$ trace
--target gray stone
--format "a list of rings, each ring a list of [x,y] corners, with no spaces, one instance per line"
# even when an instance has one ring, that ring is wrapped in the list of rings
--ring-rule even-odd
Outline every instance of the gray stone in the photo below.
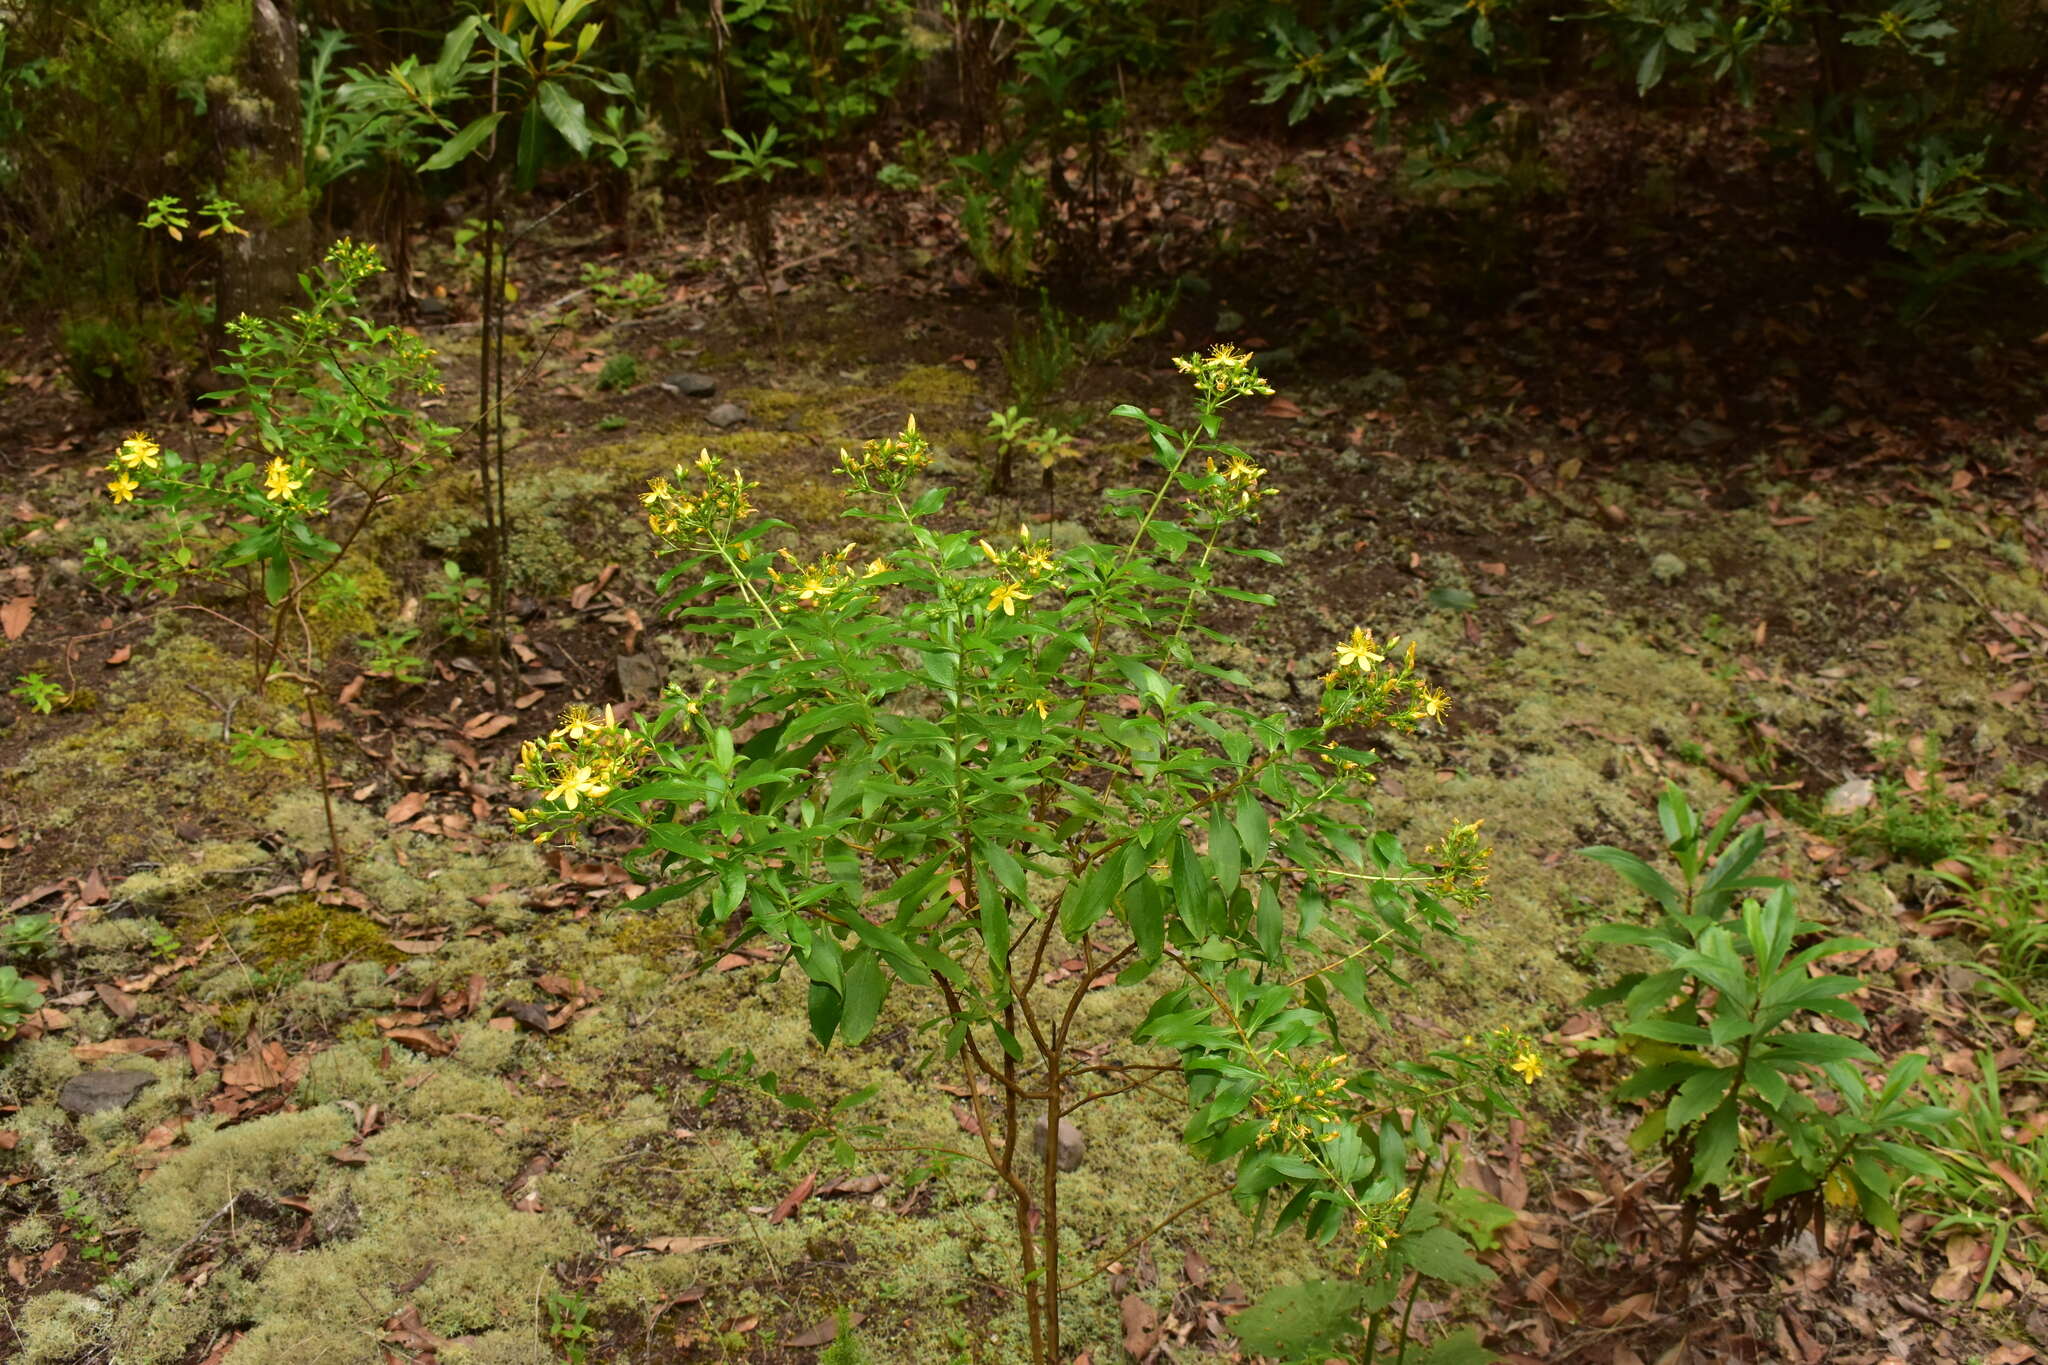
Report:
[[[1678,440],[1692,451],[1705,451],[1725,445],[1735,440],[1737,433],[1724,425],[1702,418],[1690,422],[1678,432]]]
[[[1662,583],[1668,584],[1676,582],[1687,573],[1689,566],[1681,557],[1667,552],[1656,555],[1651,561],[1650,570],[1653,577]]]
[[[1062,1172],[1071,1172],[1082,1166],[1087,1145],[1081,1130],[1070,1120],[1062,1118],[1059,1124],[1057,1149],[1055,1158],[1056,1164]],[[1046,1128],[1045,1117],[1041,1114],[1034,1121],[1032,1137],[1033,1156],[1042,1161]]]
[[[58,1101],[60,1107],[74,1114],[89,1115],[121,1109],[132,1103],[142,1090],[154,1083],[156,1078],[149,1072],[131,1069],[89,1071],[71,1079],[59,1090]]]
[[[430,295],[417,299],[417,312],[422,319],[444,319],[450,315],[451,305],[446,298]]]
[[[713,425],[722,428],[730,428],[747,420],[748,412],[744,406],[730,402],[725,402],[712,407],[706,415],[706,420]]]
[[[716,381],[710,376],[693,372],[680,372],[669,375],[660,381],[660,386],[683,397],[702,398],[708,397],[715,393],[717,388]]]
[[[643,654],[619,655],[614,666],[622,697],[627,700],[652,698],[659,693],[664,679],[663,663],[653,655]]]
[[[1857,777],[1843,782],[1829,791],[1824,800],[1823,813],[1830,816],[1846,816],[1871,805],[1876,797],[1874,783],[1870,777]]]

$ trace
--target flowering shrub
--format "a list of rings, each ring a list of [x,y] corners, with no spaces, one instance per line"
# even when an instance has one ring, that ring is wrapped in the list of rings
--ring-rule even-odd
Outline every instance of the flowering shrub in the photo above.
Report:
[[[304,281],[309,303],[278,322],[245,316],[226,325],[236,344],[222,371],[236,386],[220,394],[237,424],[222,460],[189,460],[140,431],[124,440],[107,466],[109,498],[151,518],[153,532],[139,555],[117,554],[104,537],[95,540],[89,562],[103,578],[171,595],[190,582],[235,583],[243,569],[254,569],[264,602],[280,611],[333,566],[375,513],[390,499],[418,482],[454,434],[408,405],[408,398],[441,390],[434,352],[415,336],[356,314],[359,287],[383,268],[375,248],[342,240],[329,249],[321,273]]]
[[[257,686],[289,676],[300,688],[317,783],[327,810],[331,857],[338,874],[343,863],[325,771],[315,700],[322,661],[306,610],[309,592],[343,581],[330,576],[381,508],[417,483],[444,453],[455,431],[432,421],[408,400],[442,391],[434,351],[403,329],[371,323],[356,312],[361,284],[383,268],[375,249],[343,239],[329,249],[320,274],[302,279],[309,303],[278,321],[244,316],[226,325],[236,344],[221,370],[236,386],[212,397],[226,401],[233,426],[220,459],[188,459],[139,431],[123,440],[108,465],[107,496],[148,521],[140,549],[124,554],[98,536],[87,562],[100,580],[170,596],[193,584],[242,592],[249,620],[238,620],[202,603],[191,604],[241,630],[251,642]]]
[[[944,528],[947,489],[918,485],[931,453],[916,425],[840,456],[851,507],[868,539],[814,559],[768,542],[789,527],[753,520],[752,484],[708,452],[644,495],[650,528],[679,562],[660,580],[680,621],[709,637],[722,686],[701,697],[676,696],[634,740],[583,712],[530,752],[519,779],[542,795],[517,821],[542,835],[607,815],[639,825],[647,905],[696,896],[703,925],[777,943],[809,980],[808,1020],[819,1043],[865,1041],[893,990],[929,995],[931,1046],[964,1076],[986,1166],[1012,1200],[1033,1360],[1063,1360],[1059,1308],[1072,1249],[1061,1244],[1056,1143],[1031,1156],[1033,1122],[1048,1132],[1084,1105],[1179,1074],[1192,1104],[1187,1140],[1235,1179],[1212,1190],[1323,1240],[1354,1236],[1360,1266],[1397,1285],[1410,1268],[1449,1279],[1484,1273],[1421,1191],[1448,1120],[1480,1121],[1542,1070],[1528,1039],[1509,1034],[1416,1061],[1332,1056],[1343,1003],[1378,1021],[1382,987],[1483,892],[1486,855],[1475,824],[1457,827],[1415,860],[1391,834],[1363,831],[1376,732],[1409,730],[1443,716],[1447,700],[1417,672],[1414,647],[1359,627],[1337,646],[1312,716],[1256,712],[1203,689],[1249,681],[1202,658],[1205,609],[1219,598],[1264,607],[1273,599],[1220,581],[1225,564],[1278,562],[1241,535],[1270,495],[1264,469],[1219,434],[1228,404],[1269,390],[1246,354],[1223,347],[1178,362],[1196,391],[1185,429],[1124,405],[1113,414],[1144,426],[1157,481],[1106,495],[1127,530],[1114,541],[1059,548],[1040,539]],[[1084,1047],[1081,1001],[1095,985],[1139,989],[1165,974],[1138,1035],[1173,1060],[1123,1064]],[[806,1134],[848,1157],[865,1131],[844,1126],[841,1105]],[[1047,966],[1071,957],[1083,968],[1060,990]]]

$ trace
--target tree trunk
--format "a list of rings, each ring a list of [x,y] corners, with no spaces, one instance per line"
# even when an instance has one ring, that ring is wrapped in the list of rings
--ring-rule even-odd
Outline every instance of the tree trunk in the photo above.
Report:
[[[232,86],[212,101],[213,122],[225,157],[224,196],[241,205],[243,234],[222,234],[216,328],[245,313],[270,317],[303,300],[296,277],[311,264],[312,234],[304,176],[299,77],[299,31],[294,0],[250,0],[251,22],[247,47]]]

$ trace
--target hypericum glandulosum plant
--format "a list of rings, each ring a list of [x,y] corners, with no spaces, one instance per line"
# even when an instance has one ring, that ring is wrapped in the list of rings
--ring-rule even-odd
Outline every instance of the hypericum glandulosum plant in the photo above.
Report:
[[[334,573],[380,511],[419,482],[444,455],[454,431],[429,419],[414,403],[442,390],[434,351],[403,329],[372,323],[357,311],[360,289],[382,266],[375,249],[343,239],[329,249],[320,272],[303,280],[309,303],[277,320],[243,317],[226,324],[235,344],[220,370],[235,386],[211,397],[224,403],[232,431],[216,458],[188,459],[139,431],[122,441],[108,466],[107,496],[147,521],[141,548],[125,554],[96,537],[87,563],[102,580],[168,597],[199,586],[241,595],[245,610],[240,618],[200,603],[189,604],[240,631],[250,641],[257,688],[282,677],[300,687],[323,796],[326,786],[315,704],[322,661],[307,615],[309,595]]]
[[[1246,354],[1223,346],[1177,362],[1196,390],[1184,428],[1123,405],[1113,415],[1143,425],[1156,482],[1106,495],[1125,533],[1076,546],[943,527],[948,490],[919,485],[931,451],[914,423],[839,460],[866,542],[823,552],[771,544],[791,528],[754,519],[750,483],[710,453],[652,484],[643,499],[652,531],[682,561],[661,579],[678,619],[711,639],[716,688],[701,697],[671,696],[659,717],[630,737],[608,718],[578,712],[528,754],[519,779],[543,795],[516,820],[539,836],[601,817],[639,825],[645,906],[695,896],[704,926],[776,944],[809,981],[808,1016],[818,1041],[864,1042],[896,989],[926,997],[921,1026],[939,1060],[961,1071],[980,1145],[942,1155],[985,1165],[1012,1201],[1032,1359],[1065,1361],[1060,1308],[1076,1246],[1062,1243],[1057,1142],[1031,1143],[1087,1104],[1179,1076],[1193,1107],[1186,1134],[1197,1153],[1236,1172],[1169,1216],[1224,1193],[1324,1240],[1354,1235],[1364,1264],[1401,1276],[1405,1246],[1444,1251],[1431,1223],[1405,1235],[1444,1122],[1482,1118],[1542,1069],[1529,1040],[1513,1034],[1411,1063],[1341,1055],[1340,1001],[1379,1021],[1378,984],[1482,894],[1486,856],[1474,824],[1452,829],[1418,861],[1391,835],[1362,829],[1376,731],[1411,729],[1445,713],[1446,698],[1416,673],[1414,648],[1359,627],[1339,644],[1309,714],[1259,713],[1203,689],[1249,680],[1205,660],[1217,598],[1266,607],[1272,598],[1218,582],[1224,563],[1278,561],[1242,537],[1269,495],[1262,467],[1219,435],[1228,404],[1269,390]],[[1086,1048],[1085,993],[1110,981],[1134,991],[1166,973],[1137,1036],[1157,1046],[1151,1061],[1112,1061]],[[807,1103],[820,1139],[846,1157],[872,1134]],[[1072,957],[1083,965],[1063,986],[1047,967]]]

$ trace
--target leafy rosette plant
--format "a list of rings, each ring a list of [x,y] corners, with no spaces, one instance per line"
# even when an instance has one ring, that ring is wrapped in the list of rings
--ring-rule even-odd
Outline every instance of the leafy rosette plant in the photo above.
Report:
[[[1874,1086],[1865,1071],[1881,1060],[1871,1048],[1843,1031],[1867,1027],[1865,1016],[1851,998],[1865,986],[1861,978],[1824,971],[1828,959],[1874,946],[1864,939],[1831,936],[1800,914],[1789,883],[1751,872],[1764,849],[1761,825],[1736,832],[1755,792],[1738,799],[1711,828],[1702,824],[1678,787],[1669,785],[1658,801],[1658,815],[1681,880],[1676,885],[1638,855],[1602,845],[1583,850],[1648,895],[1660,912],[1653,924],[1606,923],[1589,930],[1588,942],[1644,949],[1658,963],[1653,970],[1629,972],[1586,998],[1593,1005],[1620,1004],[1624,1017],[1616,1031],[1637,1069],[1614,1089],[1614,1099],[1646,1106],[1630,1142],[1639,1152],[1661,1147],[1670,1158],[1668,1184],[1683,1200],[1688,1245],[1700,1210],[1733,1202],[1735,1231],[1778,1240],[1808,1225],[1824,1247],[1828,1209],[1857,1213],[1874,1226],[1896,1235],[1900,1186],[1909,1175],[1935,1176],[1939,1167],[1922,1147],[1939,1138],[1954,1112],[1919,1101],[1916,1090],[1930,1059],[1922,1053],[1904,1053]]]
[[[1411,729],[1443,714],[1447,701],[1416,672],[1414,648],[1357,628],[1302,706],[1263,713],[1237,702],[1251,680],[1204,659],[1204,646],[1231,641],[1203,620],[1218,599],[1266,608],[1273,598],[1221,582],[1225,564],[1278,562],[1240,535],[1271,493],[1259,464],[1219,434],[1228,404],[1270,390],[1244,353],[1223,347],[1178,362],[1196,390],[1185,429],[1124,405],[1113,414],[1143,426],[1157,481],[1107,495],[1125,530],[1112,541],[1066,545],[947,526],[947,489],[918,486],[931,453],[915,422],[839,461],[865,541],[815,556],[772,543],[791,528],[754,518],[750,483],[708,452],[645,493],[650,528],[681,561],[660,580],[677,618],[709,639],[717,689],[671,702],[648,728],[638,779],[606,783],[564,734],[527,781],[546,794],[519,820],[542,831],[604,813],[642,827],[643,906],[699,896],[704,926],[777,944],[808,980],[809,1023],[820,1044],[867,1040],[892,992],[915,990],[937,1003],[922,1015],[938,1055],[963,1072],[985,1163],[1013,1200],[1033,1359],[1062,1361],[1058,1144],[1030,1142],[1085,1105],[1180,1074],[1193,1107],[1187,1137],[1205,1158],[1237,1168],[1225,1193],[1324,1239],[1353,1232],[1368,1261],[1398,1248],[1442,1121],[1483,1114],[1542,1070],[1528,1039],[1509,1034],[1423,1062],[1363,1067],[1333,1050],[1344,1003],[1384,1024],[1376,997],[1483,890],[1485,854],[1475,825],[1453,830],[1418,859],[1363,825],[1377,733]],[[1085,993],[1108,982],[1157,994],[1139,1033],[1161,1060],[1122,1064],[1085,1049]],[[853,1149],[833,1110],[808,1136]],[[1071,957],[1083,964],[1070,978],[1049,971]]]

